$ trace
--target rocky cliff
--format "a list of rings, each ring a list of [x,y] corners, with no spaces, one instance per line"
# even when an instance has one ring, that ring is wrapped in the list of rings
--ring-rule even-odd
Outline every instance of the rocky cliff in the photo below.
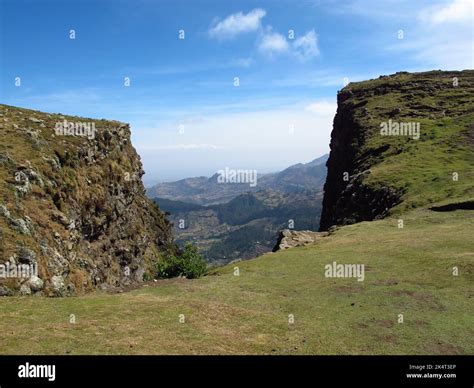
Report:
[[[334,122],[330,145],[331,151],[327,164],[328,174],[324,189],[324,196],[320,230],[326,230],[333,225],[340,225],[380,218],[404,209],[440,203],[469,201],[473,199],[474,131],[474,70],[446,72],[438,71],[411,74],[403,72],[369,81],[349,84],[338,93],[338,107]]]
[[[99,287],[103,288],[129,285],[143,281],[153,261],[158,260],[162,252],[173,247],[170,225],[160,209],[147,198],[141,179],[143,172],[140,159],[130,141],[130,127],[126,124],[114,121],[98,120],[44,113],[4,105],[0,105],[0,252],[0,295],[38,293],[46,295],[71,295]],[[32,272],[25,276],[21,269]]]

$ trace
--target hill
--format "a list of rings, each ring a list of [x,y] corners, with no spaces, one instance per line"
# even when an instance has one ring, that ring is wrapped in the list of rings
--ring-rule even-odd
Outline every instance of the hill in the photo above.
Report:
[[[305,164],[301,163],[291,166],[280,172],[259,176],[255,188],[247,184],[225,183],[218,183],[218,173],[206,180],[199,178],[192,178],[167,184],[162,184],[148,190],[148,194],[155,192],[159,192],[167,196],[153,198],[160,208],[167,212],[173,225],[177,244],[182,245],[188,241],[192,241],[208,261],[214,265],[224,264],[237,259],[249,259],[272,250],[277,242],[279,230],[288,228],[296,230],[317,230],[319,226],[322,198],[322,188],[326,174],[325,163],[329,155],[325,155]],[[187,202],[169,198],[185,198]]]
[[[328,170],[320,229],[325,230],[334,224],[347,224],[384,217],[388,214],[401,214],[409,209],[437,204],[466,201],[474,197],[474,151],[474,70],[446,72],[438,71],[411,74],[403,72],[369,81],[349,84],[338,95],[338,106],[331,138],[331,153],[327,164]],[[408,126],[414,126],[411,135]],[[382,132],[387,128],[391,133]]]
[[[210,177],[202,177],[188,178],[173,182],[160,183],[147,189],[147,193],[150,198],[160,198],[197,204],[202,205],[214,205],[228,202],[239,195],[249,192],[254,192],[264,190],[268,190],[279,191],[285,193],[294,193],[316,188],[320,187],[324,184],[326,175],[326,168],[324,164],[329,156],[324,155],[306,164],[301,163],[291,166],[284,170],[279,172],[267,174],[258,174],[256,185],[252,186],[247,183],[241,183],[223,184],[218,181],[219,174],[217,173]]]
[[[100,292],[77,298],[3,298],[0,325],[8,328],[8,334],[0,338],[1,352],[25,354],[426,354],[473,354],[474,317],[472,311],[474,271],[472,193],[472,143],[470,139],[474,110],[473,71],[456,72],[401,73],[388,77],[349,85],[340,92],[338,112],[334,124],[323,208],[324,228],[331,232],[313,244],[266,254],[258,258],[221,267],[202,279],[192,280],[179,279],[149,283],[146,287],[119,294]],[[373,122],[356,119],[367,116],[367,120],[387,104],[395,119],[406,107],[399,107],[412,92],[414,96],[404,122],[421,120],[420,137],[416,143],[400,137],[380,136],[382,115]],[[359,277],[327,272],[335,265],[363,266]],[[456,76],[460,84],[453,91],[446,86]],[[421,96],[416,93],[426,82],[432,87]],[[444,106],[448,107],[431,118],[427,112]],[[351,93],[358,95],[358,99],[346,104]],[[75,314],[76,324],[68,323],[70,314]],[[459,179],[454,181],[452,172],[457,172]],[[404,90],[404,98],[400,100],[400,90]],[[347,173],[351,186],[344,179]]]
[[[266,254],[261,257],[221,268],[213,274],[197,280],[176,279],[149,283],[144,287],[124,293],[113,294],[99,292],[76,298],[1,298],[0,326],[8,328],[8,335],[0,336],[0,352],[4,354],[330,354],[473,354],[474,317],[472,313],[473,253],[471,239],[473,224],[472,211],[435,212],[427,210],[414,210],[404,214],[405,228],[399,229],[395,218],[344,226],[314,245]],[[325,265],[333,263],[364,263],[366,267],[364,280],[325,277]],[[459,277],[452,276],[452,266],[459,267]],[[70,314],[74,314],[77,323],[69,324]],[[403,314],[404,323],[398,323],[399,314]],[[295,323],[290,323],[291,314]]]
[[[26,265],[37,269],[37,275],[31,280],[6,276],[0,280],[0,295],[6,295],[20,291],[24,294],[35,293],[49,295],[71,295],[97,288],[128,285],[142,282],[151,262],[158,259],[161,253],[174,245],[170,226],[163,214],[146,196],[141,177],[144,172],[138,155],[130,142],[130,130],[127,124],[114,121],[96,120],[58,114],[49,114],[0,104],[0,207],[1,253],[0,264],[13,266]]]

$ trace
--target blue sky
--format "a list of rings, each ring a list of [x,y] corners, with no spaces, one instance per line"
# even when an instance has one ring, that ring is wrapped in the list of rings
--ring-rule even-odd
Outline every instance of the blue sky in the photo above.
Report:
[[[142,157],[148,183],[200,175],[210,175],[223,167],[256,169],[260,172],[275,171],[297,162],[307,162],[327,152],[337,92],[346,80],[356,81],[401,71],[473,68],[473,27],[472,4],[470,0],[437,0],[423,1],[397,0],[377,1],[373,0],[229,1],[215,0],[147,1],[141,0],[51,1],[0,0],[1,43],[0,48],[0,102],[45,111],[125,121],[131,123],[133,143]],[[21,86],[15,86],[15,77],[21,77]],[[184,39],[179,39],[179,30],[184,30]],[[70,39],[70,30],[75,31],[75,39]],[[130,85],[125,87],[125,77],[130,78]]]

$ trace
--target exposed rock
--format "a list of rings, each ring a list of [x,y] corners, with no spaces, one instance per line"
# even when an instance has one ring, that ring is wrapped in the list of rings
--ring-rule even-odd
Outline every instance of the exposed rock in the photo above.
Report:
[[[30,249],[22,247],[19,251],[18,255],[18,259],[20,263],[30,265],[36,263],[36,253]]]
[[[407,202],[406,195],[408,190],[423,190],[421,185],[428,186],[433,180],[442,179],[443,174],[450,174],[449,170],[441,173],[434,169],[421,172],[408,183],[408,177],[404,183],[378,168],[383,162],[385,167],[390,163],[392,176],[398,174],[403,175],[410,165],[396,166],[411,160],[416,164],[420,163],[412,156],[417,154],[418,143],[439,137],[429,145],[437,150],[439,144],[452,144],[459,143],[459,148],[469,141],[469,129],[459,130],[459,138],[444,138],[435,129],[451,123],[445,119],[455,120],[456,125],[460,125],[460,118],[467,122],[472,114],[472,100],[474,93],[474,72],[470,70],[449,72],[437,71],[410,74],[403,72],[388,76],[382,76],[378,79],[349,84],[338,93],[338,106],[331,135],[330,156],[326,164],[328,172],[324,190],[323,208],[321,216],[320,230],[327,230],[334,225],[343,225],[383,218],[391,213],[395,206],[417,207],[424,204],[428,204],[435,199],[419,195],[411,203]],[[381,126],[389,120],[402,123],[422,123],[418,140],[411,136],[381,135]],[[458,87],[452,83],[455,79],[462,80]],[[405,156],[401,163],[398,155],[403,152]]]
[[[51,283],[51,287],[53,291],[56,296],[64,296],[65,290],[66,290],[64,280],[62,276],[53,276],[50,281]]]
[[[33,230],[33,228],[31,224],[31,219],[27,216],[25,216],[25,219],[20,218],[14,219],[12,218],[10,223],[11,223],[13,229],[24,235],[31,235]]]
[[[5,177],[0,183],[0,227],[2,231],[3,257],[11,257],[16,253],[18,244],[27,246],[17,255],[21,263],[37,263],[42,279],[33,279],[31,283],[24,283],[34,291],[40,290],[46,295],[66,295],[82,293],[105,284],[114,287],[142,282],[145,275],[151,272],[153,263],[167,250],[176,250],[172,236],[170,224],[163,213],[146,196],[141,178],[144,173],[140,159],[130,141],[130,127],[119,122],[49,114],[1,105],[0,110],[4,124],[0,131],[3,143],[13,145],[0,153],[0,176]],[[63,121],[85,123],[96,129],[92,136],[60,135],[55,132],[56,123]],[[18,293],[21,285],[10,285],[13,292]],[[130,269],[130,273],[124,271],[125,265]]]
[[[14,295],[14,292],[9,288],[5,286],[0,286],[0,296],[10,296]]]
[[[31,235],[33,231],[33,227],[31,223],[31,219],[27,216],[25,216],[25,219],[12,217],[10,212],[5,205],[0,204],[0,216],[3,216],[7,221],[10,226],[15,230],[21,234],[26,235]]]
[[[29,295],[31,294],[31,290],[28,284],[27,283],[23,283],[25,284],[22,284],[19,291],[20,295]]]
[[[43,121],[38,119],[34,117],[29,117],[28,119],[33,122],[36,123],[43,123]]]
[[[329,234],[326,232],[300,231],[285,229],[280,232],[277,243],[273,249],[273,253],[279,250],[283,250],[299,246],[307,245],[313,243]]]
[[[1,204],[0,205],[0,216],[2,216],[8,219],[12,218],[11,217],[10,213],[5,205]]]
[[[41,291],[43,289],[44,283],[42,279],[41,279],[37,276],[33,275],[28,281],[27,283],[32,291],[35,292]]]

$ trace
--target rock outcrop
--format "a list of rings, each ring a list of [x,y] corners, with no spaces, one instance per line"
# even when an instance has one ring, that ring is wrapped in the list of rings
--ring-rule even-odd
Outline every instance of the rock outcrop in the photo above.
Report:
[[[301,231],[297,231],[285,229],[280,231],[278,239],[273,251],[274,252],[281,250],[285,250],[291,248],[311,244],[324,237],[328,235],[328,232]]]
[[[146,197],[141,178],[144,173],[140,159],[130,141],[130,127],[122,122],[88,119],[40,112],[0,105],[0,210],[0,295],[22,294],[27,295],[37,293],[54,296],[72,295],[96,288],[118,287],[142,282],[150,271],[151,265],[166,250],[175,249],[169,223],[160,209]],[[12,273],[12,268],[30,270],[27,277]]]
[[[341,225],[382,218],[399,208],[410,208],[433,204],[448,198],[452,200],[466,200],[474,196],[472,187],[474,156],[474,70],[448,72],[438,71],[411,74],[403,72],[373,80],[349,84],[338,93],[338,106],[331,135],[330,154],[327,164],[328,173],[325,185],[320,230],[327,230],[333,225]],[[464,178],[454,181],[454,173]]]

